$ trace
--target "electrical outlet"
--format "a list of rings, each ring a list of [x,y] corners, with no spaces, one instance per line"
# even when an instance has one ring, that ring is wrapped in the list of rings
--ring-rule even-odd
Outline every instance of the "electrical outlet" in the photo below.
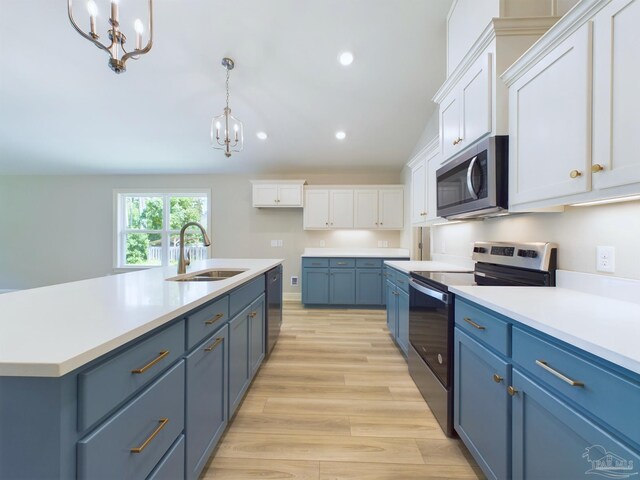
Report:
[[[277,246],[279,247],[283,247],[283,240],[278,240],[277,242]]]
[[[277,247],[278,245],[278,241],[276,240],[271,240],[271,247]]]
[[[383,246],[383,242],[382,240],[378,240],[377,245],[380,248],[384,247]]]
[[[383,247],[386,248],[388,247],[388,241],[384,240],[386,241],[383,241]]]
[[[597,246],[596,270],[602,272],[610,273],[614,273],[615,269],[615,248],[612,246]]]
[[[319,242],[319,246],[321,247],[325,247],[325,240],[320,240]]]
[[[291,276],[290,279],[290,285],[293,286],[298,286],[299,284],[299,277],[297,276]]]

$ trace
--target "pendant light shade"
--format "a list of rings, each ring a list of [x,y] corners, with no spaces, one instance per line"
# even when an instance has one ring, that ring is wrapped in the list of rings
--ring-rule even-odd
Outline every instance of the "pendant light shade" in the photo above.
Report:
[[[213,117],[211,125],[211,140],[213,148],[224,150],[225,156],[230,157],[232,152],[240,152],[243,148],[243,126],[241,122],[231,114],[231,110],[229,106],[230,93],[229,92],[229,72],[233,69],[235,65],[233,60],[226,57],[222,59],[222,65],[226,70],[226,106],[220,116]]]

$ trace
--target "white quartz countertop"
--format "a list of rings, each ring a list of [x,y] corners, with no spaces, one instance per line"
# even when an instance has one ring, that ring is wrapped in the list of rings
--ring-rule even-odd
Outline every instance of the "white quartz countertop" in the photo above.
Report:
[[[473,271],[473,268],[469,268],[458,265],[434,261],[385,261],[384,263],[389,266],[408,274],[413,271],[449,272],[468,272]]]
[[[410,253],[408,249],[392,248],[305,248],[302,257],[353,257],[386,258],[410,258]]]
[[[40,288],[7,293],[0,296],[0,376],[24,376],[57,377],[62,376],[228,291],[282,263],[282,259],[212,259],[193,263],[187,273],[208,269],[247,269],[243,272],[226,280],[210,282],[177,282],[164,280],[176,276],[176,267],[157,268]]]
[[[462,286],[457,287],[450,286],[449,291],[533,328],[634,372],[640,375],[640,304],[606,297],[567,288],[529,287]]]

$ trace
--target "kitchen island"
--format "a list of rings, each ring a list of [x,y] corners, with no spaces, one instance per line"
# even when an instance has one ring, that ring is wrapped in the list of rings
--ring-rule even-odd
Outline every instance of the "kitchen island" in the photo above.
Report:
[[[195,263],[188,275],[205,270],[240,270],[239,274],[216,281],[177,281],[174,267],[160,268],[10,293],[0,298],[0,478],[197,478],[264,358],[265,272],[281,264],[283,260],[214,259]]]

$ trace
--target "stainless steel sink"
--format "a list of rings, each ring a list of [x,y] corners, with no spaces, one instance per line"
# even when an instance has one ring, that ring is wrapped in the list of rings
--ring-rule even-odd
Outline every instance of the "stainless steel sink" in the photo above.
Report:
[[[210,270],[205,270],[189,274],[176,277],[168,278],[167,281],[219,281],[227,279],[237,275],[246,271],[246,269],[212,269]]]

